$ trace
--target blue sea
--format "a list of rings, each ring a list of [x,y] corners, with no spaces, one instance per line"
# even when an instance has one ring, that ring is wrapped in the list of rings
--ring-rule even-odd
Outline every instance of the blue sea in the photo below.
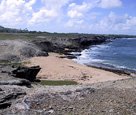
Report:
[[[95,66],[108,68],[127,69],[132,70],[136,70],[136,38],[118,38],[120,39],[111,40],[113,41],[104,44],[91,46],[90,47],[89,49],[86,49],[82,51],[80,56],[78,56],[76,57],[78,58],[73,60],[75,61],[82,64],[90,65]],[[80,52],[77,52],[73,54],[76,54]]]

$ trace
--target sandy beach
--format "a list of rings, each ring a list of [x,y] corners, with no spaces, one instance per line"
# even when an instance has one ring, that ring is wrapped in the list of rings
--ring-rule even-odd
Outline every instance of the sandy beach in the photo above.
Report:
[[[49,56],[47,57],[34,57],[30,59],[30,64],[27,66],[34,66],[39,65],[41,68],[41,70],[38,75],[37,78],[51,80],[73,80],[79,82],[77,83],[85,84],[89,84],[93,83],[109,81],[115,80],[126,79],[131,77],[129,76],[123,75],[119,75],[112,72],[110,72],[103,70],[90,67],[85,66],[87,65],[82,65],[72,61],[72,60],[67,59],[63,58],[60,58],[60,55],[55,53],[49,53]]]

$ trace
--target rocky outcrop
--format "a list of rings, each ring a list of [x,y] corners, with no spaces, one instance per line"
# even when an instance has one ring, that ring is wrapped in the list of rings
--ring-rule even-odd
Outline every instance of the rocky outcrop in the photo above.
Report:
[[[35,81],[36,80],[36,76],[40,70],[41,68],[38,66],[27,67],[23,66],[19,66],[18,68],[12,71],[11,76],[15,76],[14,77],[26,79],[30,81]]]
[[[0,109],[5,109],[11,106],[11,105],[15,100],[16,99],[20,96],[22,96],[26,95],[26,92],[17,90],[4,90],[0,89]]]
[[[46,51],[42,51],[41,48],[40,48],[35,44],[32,43],[31,40],[26,40],[16,39],[14,40],[0,40],[0,58],[1,62],[2,60],[11,62],[15,62],[30,58],[36,56],[48,56],[48,53]]]
[[[0,85],[17,85],[22,86],[31,87],[31,82],[25,79],[12,79],[10,80],[4,80],[0,81]]]
[[[48,36],[44,35],[40,36],[36,35],[30,36],[31,37],[36,38],[36,40],[30,39],[29,40],[25,39],[1,40],[0,41],[0,60],[2,60],[14,61],[14,62],[19,61],[30,58],[36,56],[48,56],[48,52],[54,52],[66,54],[69,54],[69,52],[80,51],[83,49],[87,48],[91,45],[99,44],[105,42],[105,40],[109,38],[108,36],[104,35],[98,35],[80,34],[75,34],[77,35],[70,34],[68,36],[66,35],[62,37],[63,36]],[[28,37],[28,36],[24,34],[24,36]],[[70,50],[67,50],[68,49]]]
[[[39,114],[43,115],[54,114],[59,114],[58,111],[58,110],[62,111],[68,109],[73,109],[73,107],[68,104],[73,102],[73,103],[79,98],[85,97],[85,95],[92,94],[95,92],[95,89],[91,88],[85,88],[81,90],[77,90],[74,92],[70,91],[57,93],[42,93],[30,96],[23,99],[18,100],[12,104],[12,106],[8,109],[4,110],[2,113],[6,115],[11,114],[29,114],[27,115],[33,114],[37,115]],[[68,107],[62,105],[66,105],[66,103]]]
[[[41,40],[33,40],[32,42],[38,46],[36,47],[38,47],[43,51],[51,52],[55,52],[65,54],[67,55],[68,54],[71,52],[80,51],[84,49],[89,47],[91,45],[99,44],[105,42],[108,38],[107,36],[95,35],[97,36],[92,35],[94,36],[90,35],[84,35],[80,34],[82,35],[71,36],[65,37],[53,37],[45,38]]]

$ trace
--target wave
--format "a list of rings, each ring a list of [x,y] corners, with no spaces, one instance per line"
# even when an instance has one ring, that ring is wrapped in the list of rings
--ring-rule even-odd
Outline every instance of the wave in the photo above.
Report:
[[[81,52],[72,52],[69,54],[77,55],[81,54]]]
[[[78,63],[86,65],[94,63],[99,63],[97,62],[101,63],[105,61],[104,60],[98,59],[94,59],[90,57],[87,57],[84,55],[85,56],[81,55],[83,56],[79,56],[75,59],[71,59],[74,61]]]
[[[135,70],[136,72],[136,68],[135,59],[136,59],[134,53],[135,55],[135,51],[134,49],[136,48],[135,44],[136,42],[136,38],[124,38],[120,39],[116,39],[111,42],[110,42],[106,44],[96,45],[90,46],[90,48],[88,49],[83,50],[80,54],[81,55],[76,55],[77,59],[72,60],[75,61],[78,63],[86,65],[99,66],[107,68],[109,68],[114,69],[112,68],[118,69]],[[130,40],[134,40],[135,41],[130,41]],[[131,55],[131,59],[129,58]],[[131,53],[129,52],[130,50],[131,52]]]
[[[136,38],[123,38],[121,39],[130,40],[136,40]]]
[[[92,50],[105,49],[110,48],[110,46],[106,44],[101,44],[103,45],[94,45],[91,47],[89,48]]]

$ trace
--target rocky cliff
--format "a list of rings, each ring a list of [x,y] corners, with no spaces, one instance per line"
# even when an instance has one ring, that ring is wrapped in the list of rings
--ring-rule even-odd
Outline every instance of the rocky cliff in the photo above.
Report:
[[[0,40],[0,60],[16,61],[20,61],[25,59],[28,58],[36,56],[48,56],[48,52],[53,52],[66,54],[69,52],[76,51],[80,51],[83,49],[88,48],[88,46],[102,43],[106,41],[109,37],[105,36],[99,36],[83,35],[79,35],[77,36],[61,37],[43,36],[33,36],[38,39],[12,39]]]

